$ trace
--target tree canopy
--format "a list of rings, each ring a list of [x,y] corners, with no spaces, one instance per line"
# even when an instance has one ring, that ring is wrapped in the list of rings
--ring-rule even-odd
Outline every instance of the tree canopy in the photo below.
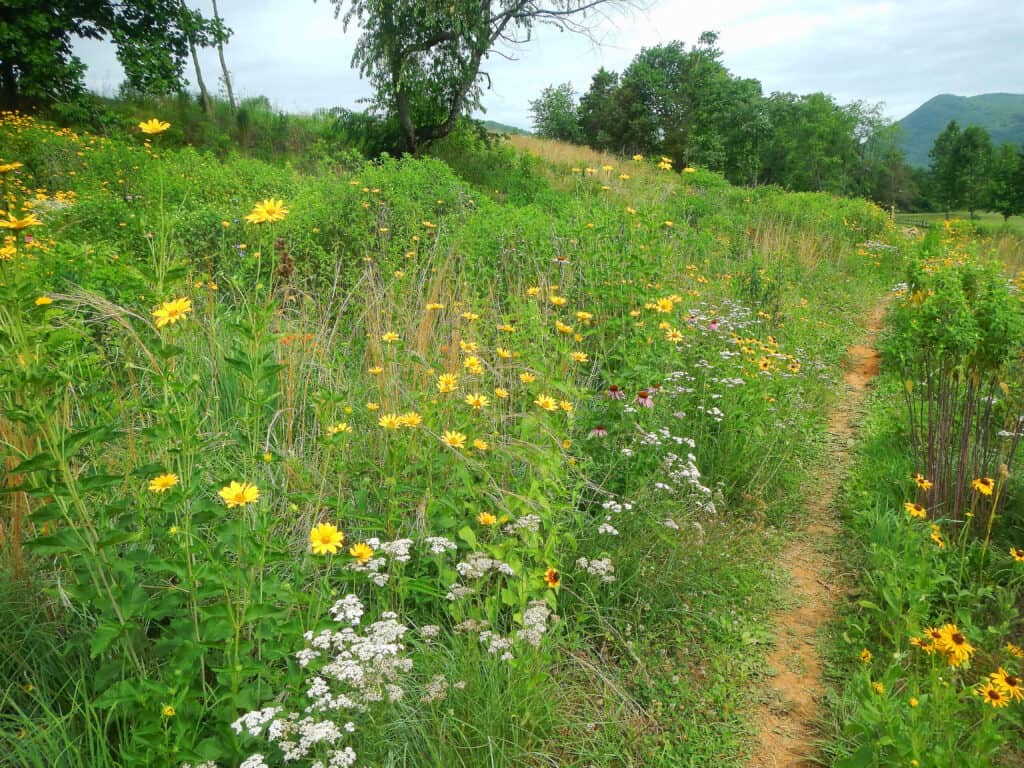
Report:
[[[125,69],[128,88],[147,93],[167,93],[180,90],[184,80],[183,71],[189,52],[189,41],[202,47],[224,39],[229,33],[219,21],[206,19],[202,14],[187,7],[182,0],[56,0],[43,4],[33,0],[0,0],[0,99],[5,109],[69,99],[83,91],[84,64],[73,53],[73,39],[101,39],[108,34],[117,47],[119,60]]]
[[[329,0],[347,28],[354,22],[363,28],[352,62],[376,89],[376,106],[399,121],[404,151],[415,152],[420,145],[451,133],[460,117],[478,107],[483,85],[491,80],[481,66],[498,45],[516,46],[529,42],[537,25],[549,25],[567,31],[586,32],[588,22],[605,7],[623,4],[621,0],[413,0]]]

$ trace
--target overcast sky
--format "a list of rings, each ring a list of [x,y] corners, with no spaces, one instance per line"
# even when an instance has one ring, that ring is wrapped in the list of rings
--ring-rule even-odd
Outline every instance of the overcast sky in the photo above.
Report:
[[[1024,93],[1024,2],[1017,0],[680,0],[650,0],[645,11],[612,12],[596,26],[600,46],[579,36],[542,28],[531,43],[515,51],[515,61],[493,55],[484,65],[494,84],[484,97],[487,119],[530,128],[529,102],[547,85],[570,81],[579,93],[588,89],[591,76],[601,66],[621,72],[641,48],[680,39],[690,47],[704,30],[717,30],[725,64],[735,75],[760,79],[765,91],[828,92],[843,104],[852,101],[883,102],[885,115],[898,120],[935,94]],[[242,96],[266,95],[280,109],[298,112],[337,106],[358,109],[371,90],[349,66],[358,29],[343,30],[327,0],[219,0],[220,12],[235,33],[225,50],[236,91]],[[113,94],[123,77],[111,45],[87,40],[75,48],[88,66],[87,85],[102,93]],[[219,66],[214,50],[200,54],[207,87],[216,88]],[[187,0],[191,6],[210,14],[209,0]]]

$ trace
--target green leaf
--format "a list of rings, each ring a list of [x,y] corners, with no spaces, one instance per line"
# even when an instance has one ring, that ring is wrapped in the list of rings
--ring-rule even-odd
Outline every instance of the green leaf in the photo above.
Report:
[[[114,531],[109,533],[97,542],[97,548],[101,549],[122,544],[141,540],[143,534],[137,531],[133,532],[127,531]]]
[[[475,532],[468,526],[463,526],[458,532],[458,537],[468,544],[471,548],[477,549],[478,547],[477,538]]]
[[[41,556],[48,556],[82,550],[86,548],[79,532],[73,528],[64,528],[55,533],[47,536],[40,536],[25,543],[26,548]]]
[[[873,768],[876,764],[874,760],[874,750],[872,745],[864,745],[853,754],[840,760],[835,764],[835,768]]]
[[[36,455],[20,463],[12,472],[18,474],[25,474],[42,470],[52,470],[57,467],[57,463],[54,457],[48,452],[44,452]]]
[[[98,490],[120,484],[124,479],[120,476],[109,475],[98,473],[78,479],[78,483],[80,490],[86,492]]]
[[[90,658],[94,659],[106,650],[111,644],[116,639],[121,635],[123,629],[121,625],[104,623],[97,627],[90,642]]]

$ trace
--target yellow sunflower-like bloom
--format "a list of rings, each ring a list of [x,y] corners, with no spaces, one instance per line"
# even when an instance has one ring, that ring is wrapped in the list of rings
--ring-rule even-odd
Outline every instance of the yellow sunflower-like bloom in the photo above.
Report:
[[[167,473],[155,477],[150,480],[148,486],[148,490],[155,493],[162,493],[178,485],[179,481],[179,477],[173,473]]]
[[[6,219],[0,219],[0,229],[6,229],[14,231],[19,231],[30,227],[42,225],[42,221],[34,214],[29,214],[22,218],[17,218],[14,214],[9,212]]]
[[[236,481],[232,481],[229,485],[221,489],[218,494],[225,502],[228,508],[232,508],[257,502],[260,493],[258,487],[250,483],[240,483]]]
[[[465,447],[468,439],[466,435],[460,432],[454,431],[445,431],[440,438],[442,443],[450,448],[461,449]]]
[[[170,123],[161,121],[155,118],[150,119],[150,120],[138,123],[138,127],[141,132],[145,134],[152,135],[160,134],[170,128]]]
[[[374,549],[367,544],[361,542],[353,545],[349,550],[349,554],[361,563],[367,562],[374,555]]]
[[[344,541],[344,533],[338,529],[335,525],[328,523],[324,523],[313,527],[310,532],[310,543],[313,554],[317,555],[336,554]]]
[[[155,322],[157,328],[161,328],[169,324],[172,325],[185,317],[188,313],[192,311],[192,304],[190,299],[184,297],[163,303],[160,307],[152,312]]]
[[[254,224],[269,223],[282,221],[290,211],[285,206],[283,200],[268,198],[260,202],[256,203],[251,213],[244,217],[247,222]]]

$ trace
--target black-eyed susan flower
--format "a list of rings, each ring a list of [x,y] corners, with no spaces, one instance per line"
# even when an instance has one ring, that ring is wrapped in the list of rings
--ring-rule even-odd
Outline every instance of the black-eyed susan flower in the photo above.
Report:
[[[346,422],[339,422],[327,427],[326,433],[329,438],[339,434],[351,433],[353,428]]]
[[[1010,655],[1019,658],[1024,658],[1024,648],[1021,647],[1011,642],[1007,642],[1005,649]]]
[[[1012,559],[1018,562],[1024,562],[1024,548],[1018,548],[1012,547],[1009,549],[1009,553]]]
[[[329,554],[333,555],[337,553],[345,538],[344,533],[331,523],[321,523],[311,529],[309,538],[312,552],[315,555],[321,556]]]
[[[959,630],[955,624],[945,624],[940,631],[940,637],[936,644],[937,649],[946,654],[948,663],[952,666],[959,666],[970,659],[975,652],[975,648],[970,643],[964,634]]]
[[[171,705],[163,705],[161,709],[161,715],[165,718],[171,718],[175,716],[176,712],[175,708]]]
[[[885,691],[885,688],[883,683],[879,681],[875,681],[871,683],[871,688],[874,693],[878,695],[883,695]]]
[[[867,664],[871,662],[873,656],[870,650],[865,648],[859,653],[859,658],[862,663]]]
[[[185,317],[188,313],[192,311],[192,303],[189,298],[185,297],[165,302],[157,309],[152,312],[156,327],[161,328],[167,325],[172,325]]]
[[[174,473],[165,473],[152,478],[148,484],[148,490],[155,493],[163,493],[178,485],[179,481],[178,475]]]
[[[259,499],[260,491],[256,485],[246,482],[240,483],[236,481],[232,481],[229,485],[222,488],[218,493],[228,508],[232,508],[254,503]]]
[[[1004,708],[1008,706],[1010,702],[1010,696],[1004,690],[990,682],[980,685],[976,690],[977,695],[981,696],[983,700],[994,708]]]
[[[904,507],[909,515],[914,518],[925,519],[927,516],[927,511],[922,505],[911,502],[905,502]]]
[[[1020,676],[1009,673],[1003,668],[999,667],[996,672],[990,673],[989,676],[991,683],[1002,689],[1013,700],[1020,701],[1024,701],[1024,681]]]
[[[930,539],[941,549],[945,549],[946,544],[942,535],[940,527],[936,524],[932,524],[931,527]]]
[[[914,473],[911,477],[920,489],[924,491],[927,491],[933,487],[933,483],[927,479],[920,473]]]
[[[991,496],[994,489],[994,480],[989,477],[981,477],[972,481],[972,488],[977,492],[984,496]]]

